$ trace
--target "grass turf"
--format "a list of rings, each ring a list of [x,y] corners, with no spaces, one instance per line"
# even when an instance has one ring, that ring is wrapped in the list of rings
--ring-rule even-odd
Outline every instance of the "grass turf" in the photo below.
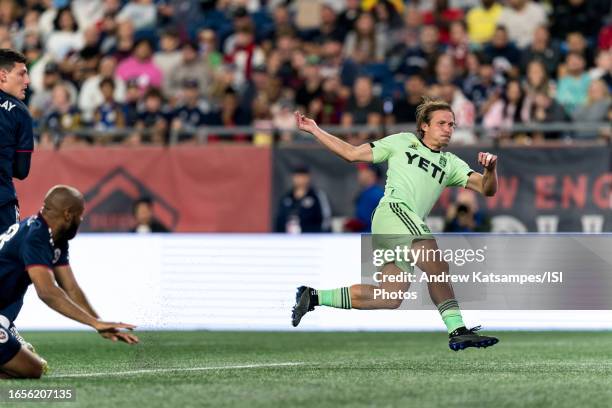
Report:
[[[40,381],[1,381],[0,388],[75,387],[77,403],[18,403],[13,406],[94,407],[197,407],[206,406],[291,407],[295,406],[328,407],[474,407],[573,407],[578,406],[609,407],[612,400],[612,355],[610,351],[612,332],[499,332],[500,343],[489,349],[471,349],[459,352],[449,351],[444,333],[415,333],[193,332],[140,332],[142,344],[135,346],[111,343],[90,332],[32,332],[23,334],[51,364],[51,374]],[[297,362],[302,365],[201,370],[205,367],[237,366]],[[119,375],[124,371],[165,369],[193,369],[190,371],[144,372]],[[80,373],[102,373],[93,377],[53,377]]]

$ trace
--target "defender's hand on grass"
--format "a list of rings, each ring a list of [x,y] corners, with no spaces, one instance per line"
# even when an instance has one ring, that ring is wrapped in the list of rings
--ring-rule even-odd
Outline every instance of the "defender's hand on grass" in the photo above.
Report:
[[[478,157],[478,162],[487,170],[491,171],[495,169],[496,168],[497,160],[497,156],[489,153],[487,152],[479,152]]]
[[[296,110],[295,114],[296,122],[298,129],[311,133],[318,127],[315,121],[311,119],[306,117],[302,114]]]
[[[139,342],[138,337],[128,332],[118,330],[121,329],[133,330],[136,326],[131,324],[123,323],[98,321],[94,327],[98,332],[101,336],[114,342],[121,341],[130,344],[135,344]]]

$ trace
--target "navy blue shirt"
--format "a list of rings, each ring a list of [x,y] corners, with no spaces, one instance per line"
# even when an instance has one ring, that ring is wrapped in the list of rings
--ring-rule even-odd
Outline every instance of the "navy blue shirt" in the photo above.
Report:
[[[26,105],[18,99],[4,92],[0,91],[0,207],[16,199],[16,193],[13,181],[13,163],[17,154],[26,152],[31,155],[34,143],[33,132],[32,119]]]
[[[22,299],[28,287],[32,283],[26,269],[30,266],[38,265],[50,268],[69,264],[68,257],[68,242],[55,243],[52,238],[51,231],[42,216],[36,215],[11,226],[4,234],[0,235],[0,310]],[[16,311],[14,316],[6,316],[13,321],[19,311]]]
[[[204,124],[205,118],[205,114],[197,107],[190,107],[185,105],[176,109],[173,116],[181,121],[183,125],[194,127],[198,127]]]
[[[371,232],[371,221],[372,215],[382,197],[384,196],[384,190],[379,184],[375,184],[360,192],[356,200],[356,218],[360,220],[365,226],[363,232]]]

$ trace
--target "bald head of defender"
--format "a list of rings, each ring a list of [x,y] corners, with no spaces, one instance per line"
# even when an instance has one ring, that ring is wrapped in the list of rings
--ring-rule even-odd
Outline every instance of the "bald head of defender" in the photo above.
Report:
[[[75,237],[81,222],[84,210],[84,200],[83,196],[78,190],[73,187],[65,185],[56,185],[49,190],[45,197],[42,212],[43,217],[53,232],[53,238],[57,240],[69,240]]]

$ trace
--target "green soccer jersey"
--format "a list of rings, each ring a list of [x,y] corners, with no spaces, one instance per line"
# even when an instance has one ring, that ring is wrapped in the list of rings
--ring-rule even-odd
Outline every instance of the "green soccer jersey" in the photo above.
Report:
[[[408,208],[424,220],[439,197],[444,188],[448,186],[466,186],[469,176],[473,171],[465,162],[450,152],[441,152],[432,150],[423,144],[421,140],[411,133],[398,133],[371,143],[374,163],[388,161],[387,177],[384,196],[380,203],[400,202],[406,204]]]

